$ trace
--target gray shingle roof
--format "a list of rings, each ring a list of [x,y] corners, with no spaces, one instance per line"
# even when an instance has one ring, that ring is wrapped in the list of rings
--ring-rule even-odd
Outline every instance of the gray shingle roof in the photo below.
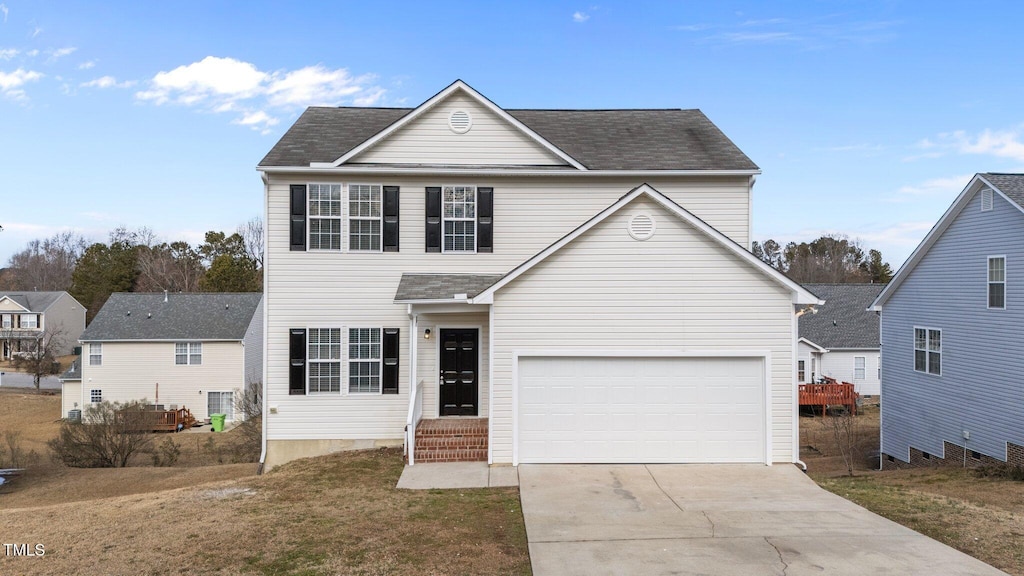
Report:
[[[1024,208],[1024,174],[990,173],[985,173],[981,175],[1000,190],[1004,194],[1020,206]]]
[[[757,166],[699,110],[664,109],[616,110],[526,110],[506,110],[506,112],[591,170],[758,170]],[[312,162],[332,162],[413,110],[409,108],[337,108],[311,107],[306,110],[259,164],[263,166],[307,166]]]
[[[32,312],[43,312],[66,292],[60,291],[45,291],[41,292],[33,291],[12,291],[10,292],[0,292],[0,297],[6,296]]]
[[[398,302],[425,300],[454,300],[455,294],[466,294],[470,299],[500,279],[503,275],[445,274],[403,274],[398,287],[394,300]]]
[[[879,316],[874,312],[866,311],[884,287],[884,284],[804,284],[804,287],[825,300],[826,304],[819,306],[817,314],[805,314],[799,318],[799,336],[807,339],[827,349],[862,348],[874,349],[880,347]]]
[[[82,380],[81,361],[81,356],[77,356],[69,368],[59,376],[59,380],[64,381]]]
[[[165,303],[165,293],[114,293],[107,301],[80,337],[82,341],[153,340],[242,340],[250,322],[257,311],[262,297],[261,293],[185,293],[169,294]]]

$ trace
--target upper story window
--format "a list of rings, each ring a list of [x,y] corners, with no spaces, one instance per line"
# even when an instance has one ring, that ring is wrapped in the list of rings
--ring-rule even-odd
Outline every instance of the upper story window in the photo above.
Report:
[[[175,344],[175,365],[202,365],[202,342],[179,342]]]
[[[914,367],[915,371],[937,375],[941,375],[941,330],[914,327]]]
[[[443,252],[476,252],[476,188],[472,186],[445,186],[443,190]]]
[[[380,185],[352,184],[348,186],[349,226],[349,250],[356,251],[372,251],[376,252],[381,250],[382,217],[382,198]]]
[[[0,318],[0,327],[5,328],[3,329],[8,329],[12,328],[12,314],[3,314]]]
[[[38,328],[38,318],[36,314],[21,314],[19,321],[21,328],[33,329]]]
[[[1005,309],[1006,273],[1006,260],[1004,256],[988,257],[988,308],[993,309]]]
[[[864,380],[866,376],[866,357],[854,357],[854,380]]]
[[[98,366],[102,365],[102,343],[89,343],[89,366]]]
[[[341,184],[308,184],[308,209],[309,243],[309,250],[340,250],[342,234],[342,215]]]
[[[381,328],[354,328],[349,330],[349,393],[381,393]]]

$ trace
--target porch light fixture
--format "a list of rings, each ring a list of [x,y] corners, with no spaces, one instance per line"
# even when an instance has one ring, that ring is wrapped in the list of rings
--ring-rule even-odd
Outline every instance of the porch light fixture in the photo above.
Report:
[[[431,330],[428,328],[427,327],[424,331],[424,338],[425,340],[429,340],[431,336]]]

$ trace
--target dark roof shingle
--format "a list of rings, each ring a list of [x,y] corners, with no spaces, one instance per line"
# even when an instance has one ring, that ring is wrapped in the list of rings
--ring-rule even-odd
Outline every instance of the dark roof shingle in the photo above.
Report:
[[[166,303],[164,293],[113,293],[80,337],[80,341],[161,340],[242,340],[255,313],[259,310],[262,293],[174,293],[166,295]]]
[[[982,176],[1001,191],[1005,195],[1015,202],[1022,208],[1024,208],[1024,174],[994,173],[984,173]]]
[[[665,109],[613,110],[524,110],[505,110],[540,136],[591,170],[758,170],[757,166],[699,110]],[[261,161],[259,166],[307,166],[313,162],[333,162],[414,109],[408,108],[337,108],[311,107],[306,110]]]
[[[398,287],[394,300],[398,302],[425,300],[454,300],[455,294],[466,294],[468,298],[472,298],[499,280],[503,276],[499,274],[478,275],[470,274],[403,274]]]
[[[32,312],[43,312],[64,294],[66,293],[62,291],[12,291],[10,292],[0,292],[0,297],[6,296]]]
[[[799,319],[799,336],[828,349],[874,349],[880,347],[879,314],[867,310],[885,286],[884,284],[803,284],[804,287],[826,301],[825,305],[820,305],[816,314],[804,314]]]

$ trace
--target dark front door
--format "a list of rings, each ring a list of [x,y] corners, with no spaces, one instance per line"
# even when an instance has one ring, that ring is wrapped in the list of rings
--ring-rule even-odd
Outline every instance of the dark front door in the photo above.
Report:
[[[476,416],[478,412],[478,329],[440,329],[440,415],[445,416]]]

